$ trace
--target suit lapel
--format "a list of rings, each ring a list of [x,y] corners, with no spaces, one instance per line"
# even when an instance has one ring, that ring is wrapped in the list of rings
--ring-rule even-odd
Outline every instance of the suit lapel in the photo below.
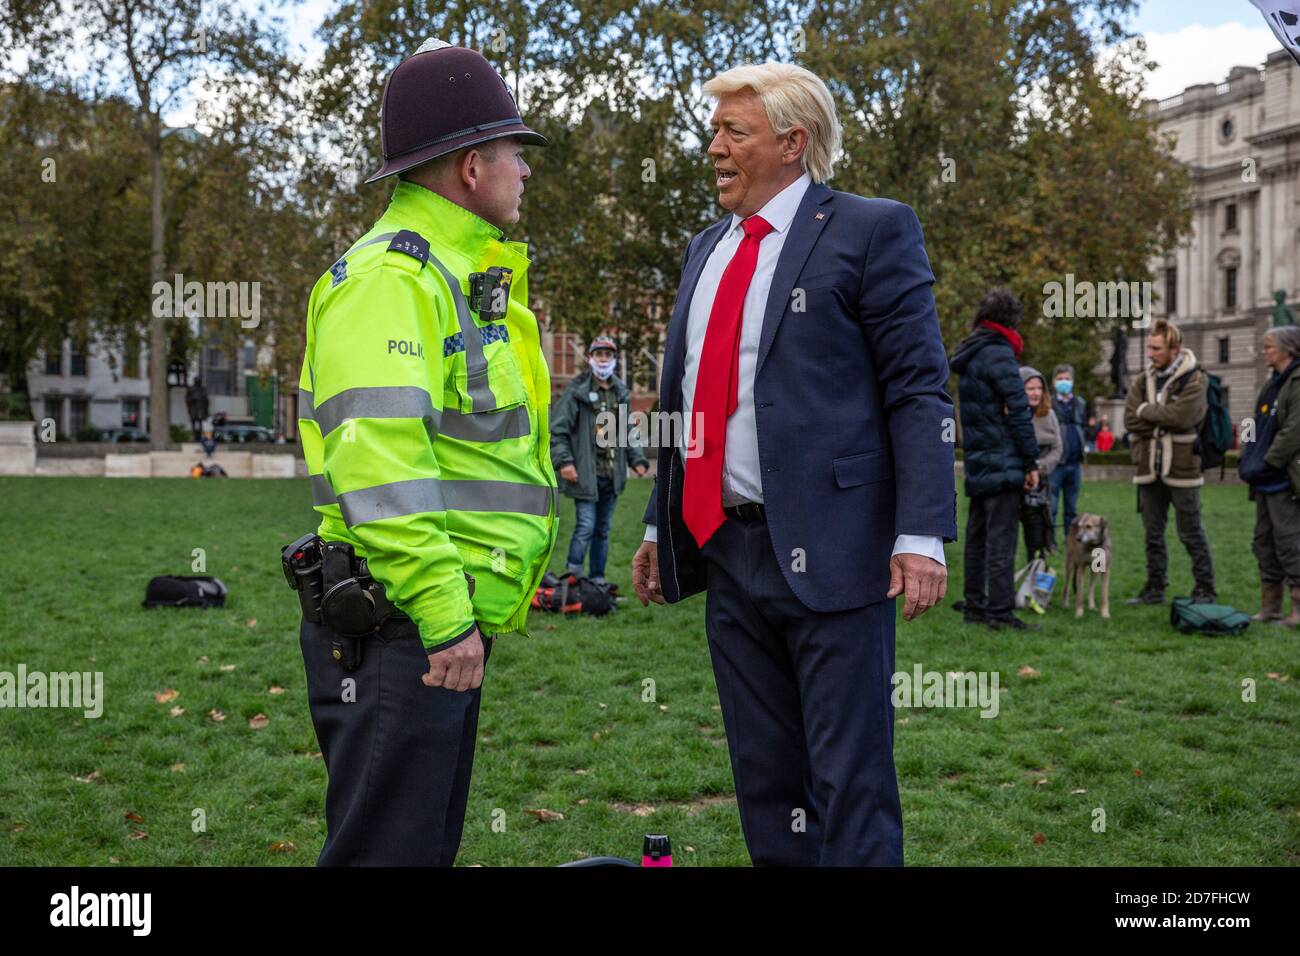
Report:
[[[703,232],[694,257],[688,261],[682,275],[673,311],[667,331],[660,394],[661,407],[668,411],[680,408],[680,384],[683,371],[691,300],[703,268],[717,244],[726,232],[732,217],[729,215]]]
[[[833,212],[832,208],[818,209],[833,198],[834,192],[823,184],[814,183],[809,186],[791,223],[790,230],[778,259],[765,310],[755,375],[760,371],[767,356],[799,275],[821,232]]]

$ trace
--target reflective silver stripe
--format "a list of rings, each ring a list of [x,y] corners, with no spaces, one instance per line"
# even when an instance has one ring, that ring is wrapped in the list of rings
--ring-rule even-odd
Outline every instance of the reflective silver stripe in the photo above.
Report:
[[[418,418],[424,420],[433,435],[437,434],[436,414],[428,392],[417,386],[379,386],[348,389],[333,396],[315,408],[315,419],[320,426],[323,438],[348,419],[365,418]]]
[[[464,511],[505,512],[544,516],[550,513],[552,489],[550,485],[534,485],[492,480],[442,480],[441,485],[443,496],[449,510]]]
[[[343,260],[359,249],[372,244],[391,240],[396,237],[397,232],[392,232],[381,234],[370,239],[359,243],[351,248],[334,263],[334,265]]]
[[[418,513],[445,511],[445,507],[440,480],[433,478],[425,478],[400,481],[343,493],[339,497],[339,503],[345,523],[350,527],[369,522]]]
[[[504,411],[472,414],[466,415],[450,407],[444,409],[441,424],[441,432],[443,436],[464,440],[485,443],[530,435],[530,424],[527,406],[519,405]]]
[[[324,475],[310,475],[310,482],[313,506],[317,506],[340,503],[329,482]]]
[[[299,397],[298,418],[305,420],[314,420],[314,411],[313,392],[299,388]]]
[[[435,265],[442,274],[452,292],[464,344],[467,375],[466,381],[474,412],[491,411],[497,407],[497,401],[489,386],[487,365],[481,333],[474,322],[457,278],[431,253],[428,260]]]

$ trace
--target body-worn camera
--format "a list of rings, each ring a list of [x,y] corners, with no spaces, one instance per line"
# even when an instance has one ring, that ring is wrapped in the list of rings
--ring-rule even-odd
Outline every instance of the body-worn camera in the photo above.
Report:
[[[470,294],[468,300],[470,308],[484,321],[491,321],[502,318],[506,315],[512,278],[512,269],[494,265],[485,272],[474,272],[469,277]]]

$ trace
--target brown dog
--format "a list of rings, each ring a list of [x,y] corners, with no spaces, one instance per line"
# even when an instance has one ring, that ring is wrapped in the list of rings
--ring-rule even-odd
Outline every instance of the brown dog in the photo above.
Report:
[[[1071,524],[1065,543],[1065,558],[1063,606],[1069,608],[1071,584],[1074,586],[1076,598],[1076,617],[1082,617],[1084,612],[1083,603],[1084,574],[1090,572],[1088,606],[1090,610],[1096,610],[1095,595],[1098,576],[1102,582],[1101,617],[1109,620],[1109,576],[1112,554],[1107,521],[1102,515],[1080,514]]]

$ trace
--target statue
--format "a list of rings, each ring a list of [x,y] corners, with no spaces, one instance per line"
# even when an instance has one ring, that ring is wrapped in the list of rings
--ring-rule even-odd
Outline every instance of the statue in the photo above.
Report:
[[[1115,391],[1111,398],[1126,398],[1127,388],[1129,374],[1127,359],[1127,337],[1121,324],[1116,328],[1111,359],[1111,376]]]
[[[191,421],[194,440],[202,440],[202,421],[208,417],[209,411],[209,400],[207,391],[200,378],[187,388],[186,399],[187,410]]]
[[[1276,304],[1272,312],[1273,328],[1297,324],[1296,314],[1285,304],[1286,294],[1285,290],[1277,290],[1274,294]]]

